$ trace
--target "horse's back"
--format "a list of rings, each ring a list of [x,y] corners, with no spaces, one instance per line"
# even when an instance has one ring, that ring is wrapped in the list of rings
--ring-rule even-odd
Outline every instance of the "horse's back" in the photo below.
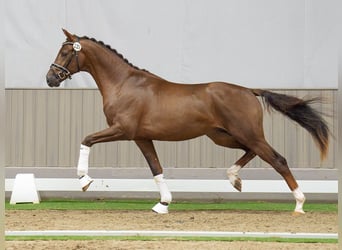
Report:
[[[235,84],[223,82],[215,82],[192,84],[182,84],[163,81],[163,83],[159,84],[156,92],[158,92],[156,101],[156,105],[169,106],[170,109],[181,107],[191,111],[205,113],[209,116],[215,116],[225,114],[239,116],[239,114],[246,116],[251,114],[255,114],[259,117],[262,112],[262,108],[260,103],[251,89]]]

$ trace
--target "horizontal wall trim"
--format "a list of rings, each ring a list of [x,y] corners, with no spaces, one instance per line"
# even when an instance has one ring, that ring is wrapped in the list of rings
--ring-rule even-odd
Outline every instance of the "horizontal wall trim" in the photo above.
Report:
[[[226,174],[227,168],[166,168],[164,170],[164,175],[166,179],[197,179],[218,180],[227,179]],[[68,168],[58,167],[5,167],[5,178],[15,178],[15,175],[21,173],[33,173],[36,178],[76,178],[76,168],[66,167]],[[93,178],[104,179],[152,179],[152,174],[148,167],[144,168],[90,168],[89,173]],[[296,178],[302,180],[338,180],[338,169],[322,169],[306,168],[304,169],[290,169],[295,177]],[[239,171],[240,176],[242,180],[284,180],[273,168],[246,168]]]
[[[158,192],[158,189],[153,179],[94,179],[94,181],[89,188],[87,192],[97,191],[106,192]],[[181,180],[175,179],[166,181],[171,192],[205,192],[209,193],[230,192],[238,192],[232,186],[228,180],[193,180],[185,179]],[[247,193],[289,193],[290,191],[285,181],[279,180],[243,180],[242,192]],[[78,179],[64,178],[35,178],[36,187],[38,191],[81,191],[81,187]],[[298,180],[298,184],[304,193],[316,193],[321,194],[338,192],[338,181]],[[13,191],[14,179],[5,179],[5,191]]]

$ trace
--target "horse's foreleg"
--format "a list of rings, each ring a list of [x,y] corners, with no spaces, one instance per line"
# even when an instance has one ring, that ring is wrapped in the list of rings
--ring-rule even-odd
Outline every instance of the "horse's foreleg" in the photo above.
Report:
[[[160,198],[161,196],[160,202],[155,205],[152,209],[152,211],[153,211],[160,214],[164,214],[168,213],[168,207],[172,200],[172,196],[165,181],[163,174],[158,174],[160,175],[154,176],[154,178],[155,182],[160,192]]]
[[[77,174],[79,177],[80,183],[83,191],[86,191],[90,185],[93,181],[91,177],[88,174],[88,163],[89,159],[90,147],[81,144],[79,158],[77,168]]]
[[[162,214],[168,213],[168,206],[171,202],[172,200],[172,196],[165,181],[163,174],[162,168],[158,159],[157,153],[156,152],[152,141],[150,140],[136,140],[135,142],[142,152],[149,165],[151,170],[154,177],[155,182],[160,192],[161,199],[160,202],[153,207],[152,210],[157,213]]]
[[[89,187],[92,182],[93,182],[92,178],[88,175],[88,164],[89,160],[90,148],[93,144],[102,142],[118,140],[122,135],[122,133],[114,126],[113,126],[106,129],[96,133],[89,135],[83,140],[81,144],[79,158],[77,168],[77,174],[79,177],[80,183],[83,191],[86,191]]]
[[[237,190],[241,192],[242,188],[242,184],[241,180],[238,175],[239,170],[245,166],[249,161],[253,159],[256,155],[255,153],[249,150],[237,161],[237,162],[227,170],[227,175],[231,183]]]

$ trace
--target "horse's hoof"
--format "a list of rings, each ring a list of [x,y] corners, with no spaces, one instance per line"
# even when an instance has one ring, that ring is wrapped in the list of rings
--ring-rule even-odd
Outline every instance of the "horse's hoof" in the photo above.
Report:
[[[296,210],[291,214],[294,216],[300,216],[305,214],[305,213],[302,209],[300,210]]]
[[[163,214],[167,214],[168,212],[168,205],[165,205],[159,202],[159,203],[156,204],[152,209],[152,211],[156,212],[154,213]]]
[[[239,178],[235,180],[234,184],[234,188],[238,190],[240,193],[242,190],[242,182],[240,178]]]
[[[228,169],[227,174],[228,177],[230,182],[234,188],[240,192],[241,192],[242,188],[242,182],[240,178],[239,178],[237,173],[233,172],[232,173],[230,169]]]
[[[79,178],[79,179],[82,189],[83,192],[87,191],[87,189],[88,189],[90,185],[93,181],[90,176],[86,175],[83,176]]]

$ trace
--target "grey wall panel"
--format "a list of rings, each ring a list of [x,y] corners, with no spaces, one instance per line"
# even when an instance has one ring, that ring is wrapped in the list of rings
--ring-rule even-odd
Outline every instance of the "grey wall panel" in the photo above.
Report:
[[[6,166],[27,167],[73,167],[77,164],[80,143],[86,135],[106,128],[105,118],[102,112],[102,99],[98,89],[6,89],[6,123],[7,127],[6,136],[7,143],[6,152]],[[272,146],[287,159],[291,168],[335,168],[337,146],[335,139],[331,140],[327,161],[321,162],[319,152],[309,134],[298,125],[276,112],[269,113],[265,111],[264,122],[265,136]],[[181,142],[155,142],[156,148],[163,166],[181,168],[223,168],[231,165],[244,153],[239,150],[227,149],[217,146],[204,136],[192,140]],[[147,167],[146,162],[134,142],[123,141],[95,145],[92,149],[90,157],[90,167]],[[291,90],[277,92],[300,96],[318,96],[326,99],[325,104],[316,104],[317,108],[323,112],[332,114],[326,118],[333,134],[337,138],[337,126],[336,111],[336,90]],[[246,167],[268,167],[266,163],[256,158]]]

